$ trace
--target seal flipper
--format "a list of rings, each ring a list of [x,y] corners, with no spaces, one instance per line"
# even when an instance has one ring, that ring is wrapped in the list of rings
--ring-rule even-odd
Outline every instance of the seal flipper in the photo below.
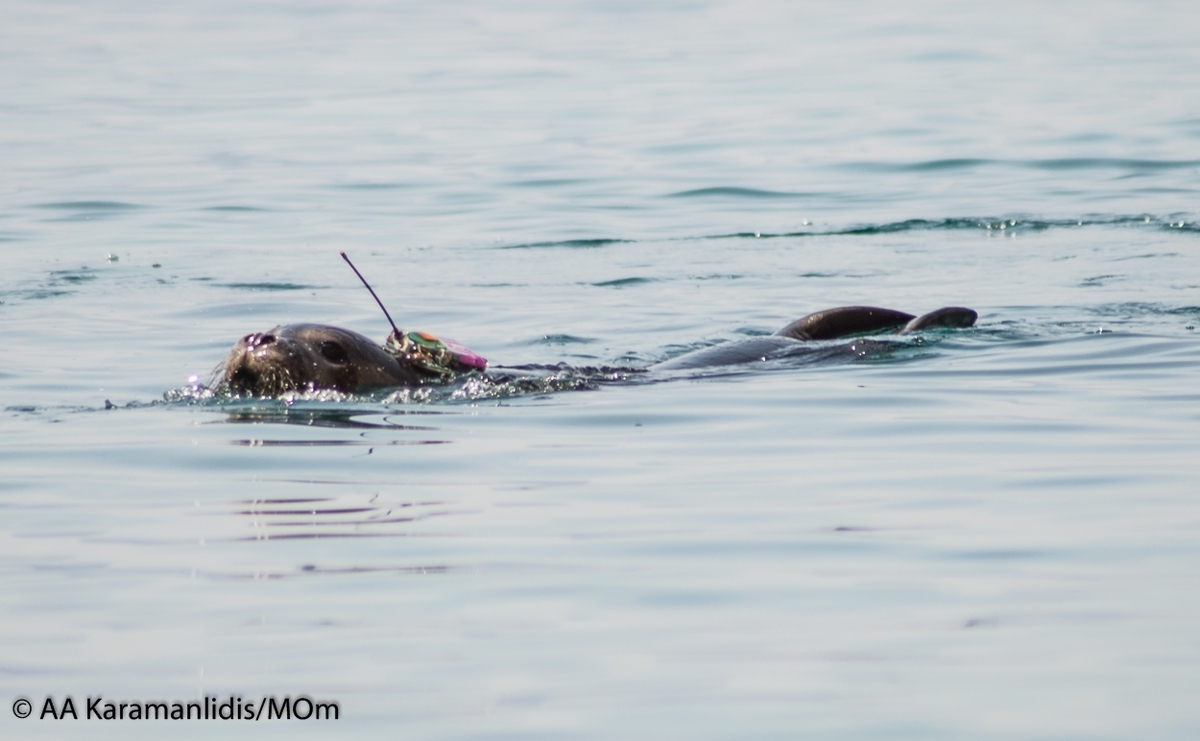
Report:
[[[905,334],[925,329],[945,327],[954,328],[964,328],[973,326],[978,317],[977,312],[968,308],[960,307],[944,307],[910,320],[897,334]]]
[[[827,340],[852,335],[871,333],[902,327],[914,319],[914,315],[883,308],[860,306],[834,308],[814,313],[797,320],[776,332],[775,335],[788,337],[799,340]]]

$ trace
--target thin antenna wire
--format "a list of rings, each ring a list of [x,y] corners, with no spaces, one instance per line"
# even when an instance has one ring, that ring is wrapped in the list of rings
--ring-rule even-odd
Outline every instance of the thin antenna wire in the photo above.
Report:
[[[375,300],[383,312],[389,323],[398,336],[403,334],[398,328],[380,299],[344,251],[339,254],[356,274]]]

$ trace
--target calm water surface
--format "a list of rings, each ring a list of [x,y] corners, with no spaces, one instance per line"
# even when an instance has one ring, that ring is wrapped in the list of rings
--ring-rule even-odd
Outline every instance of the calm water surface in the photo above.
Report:
[[[1200,734],[1200,455],[1200,204],[1200,49],[1192,3],[1025,3],[990,10],[964,3],[297,3],[14,2],[0,9],[0,534],[0,730],[4,738],[321,737],[501,738],[1188,739]],[[327,322],[383,339],[387,324],[336,253],[350,252],[403,326],[451,335],[510,371],[427,392],[232,400],[204,390],[236,338],[286,322]],[[921,313],[946,304],[975,307],[981,319],[971,330],[820,346],[811,356],[686,374],[641,373],[650,364],[713,343],[769,333],[809,311],[860,302]],[[303,694],[340,703],[339,722],[38,721],[43,698],[189,701]],[[11,701],[32,698],[34,718],[14,718]]]

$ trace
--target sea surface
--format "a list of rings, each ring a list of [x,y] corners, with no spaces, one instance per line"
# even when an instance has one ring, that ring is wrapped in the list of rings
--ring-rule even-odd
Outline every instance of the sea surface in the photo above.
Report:
[[[1200,8],[1193,2],[586,2],[76,2],[6,0],[0,17],[0,738],[799,739],[1196,739],[1200,729]],[[493,371],[438,388],[233,399],[218,389],[219,365],[239,336],[292,322],[332,323],[383,341],[389,325],[338,253],[353,257],[402,327],[453,337],[492,361]],[[921,313],[952,304],[979,311],[975,328],[825,343],[795,358],[679,373],[645,369],[690,350],[771,332],[812,311],[857,303]],[[257,702],[302,696],[339,705],[339,720],[88,720],[85,702]],[[45,698],[76,703],[80,720],[46,717]],[[34,714],[20,720],[10,705],[23,697]]]

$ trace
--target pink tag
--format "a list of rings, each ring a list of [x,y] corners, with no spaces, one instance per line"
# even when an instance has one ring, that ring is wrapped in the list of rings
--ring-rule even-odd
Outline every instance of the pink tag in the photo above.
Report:
[[[488,361],[482,357],[477,355],[460,343],[451,339],[440,337],[439,339],[455,356],[455,360],[462,365],[482,371],[487,369]]]

